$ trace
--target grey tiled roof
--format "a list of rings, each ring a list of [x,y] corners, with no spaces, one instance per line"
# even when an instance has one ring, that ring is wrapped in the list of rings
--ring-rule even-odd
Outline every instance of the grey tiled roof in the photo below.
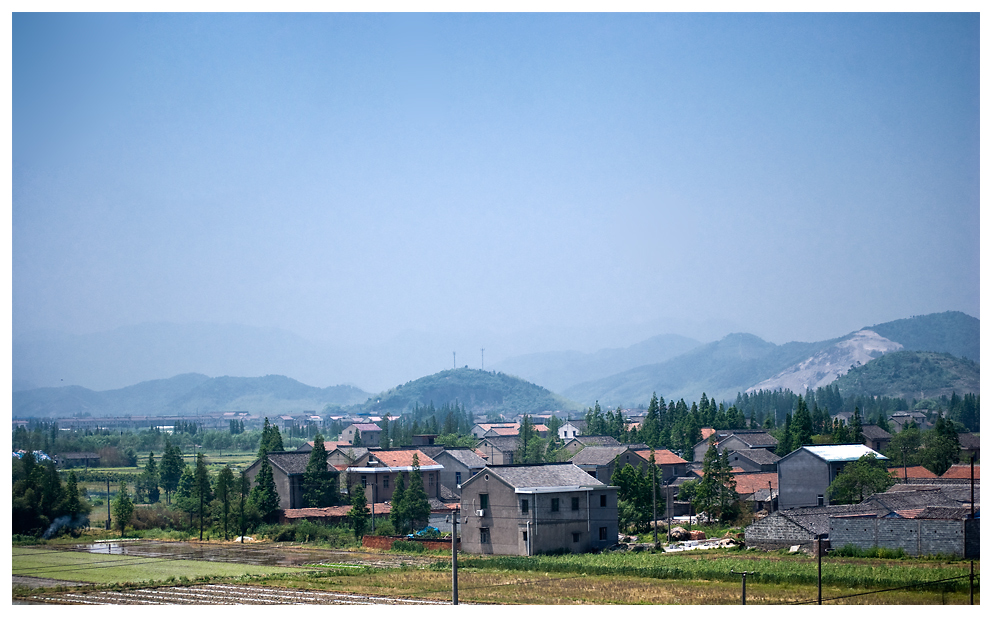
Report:
[[[605,486],[605,484],[592,477],[586,472],[571,463],[528,465],[514,466],[489,466],[472,478],[479,479],[481,474],[491,473],[516,488],[522,487]]]
[[[862,424],[862,433],[864,437],[871,440],[888,439],[892,438],[892,434],[873,424]]]
[[[487,462],[479,456],[473,449],[463,448],[457,449],[446,449],[442,452],[458,461],[469,468],[484,468]]]
[[[310,452],[273,452],[268,454],[268,458],[272,466],[277,467],[287,474],[302,474],[305,470],[310,457]]]
[[[484,438],[482,442],[488,443],[498,450],[503,451],[513,451],[518,449],[518,437],[514,436],[503,436],[501,437],[490,437]]]
[[[896,485],[888,491],[872,495],[864,502],[875,504],[892,511],[926,507],[960,507],[967,506],[970,501],[970,490],[968,485]]]
[[[864,503],[851,505],[832,505],[816,507],[800,507],[778,511],[779,515],[786,518],[814,534],[829,534],[829,517],[862,514],[884,514],[889,511]]]
[[[625,445],[617,446],[586,446],[568,461],[578,465],[608,465],[618,456],[623,454],[629,450],[629,447]],[[636,458],[636,463],[641,463],[640,457],[631,451],[631,455]]]
[[[577,436],[571,439],[585,446],[615,446],[620,444],[620,442],[611,436]]]
[[[419,450],[429,457],[433,459],[442,452],[446,450],[446,446],[431,445],[433,446],[421,446],[417,447]]]
[[[730,451],[759,465],[776,463],[783,458],[764,448],[758,448],[756,449],[748,449]]]

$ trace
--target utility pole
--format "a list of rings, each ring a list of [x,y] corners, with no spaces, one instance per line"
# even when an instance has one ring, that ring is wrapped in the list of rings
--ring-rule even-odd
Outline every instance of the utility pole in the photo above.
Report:
[[[457,532],[458,521],[461,511],[457,509],[452,516],[452,605],[458,605],[458,570],[457,547]]]
[[[111,530],[111,519],[110,496],[110,486],[109,477],[106,478],[107,486],[106,494],[107,496],[107,513],[106,530]]]
[[[816,540],[817,562],[818,584],[818,605],[822,605],[822,560],[823,548],[822,546],[824,535],[819,533]]]
[[[657,481],[655,457],[655,452],[653,447],[650,456],[650,461],[652,469],[652,496],[653,518],[652,524],[653,532],[653,540],[655,548],[658,549],[659,547],[657,527],[658,520],[657,515],[656,497],[657,491]]]

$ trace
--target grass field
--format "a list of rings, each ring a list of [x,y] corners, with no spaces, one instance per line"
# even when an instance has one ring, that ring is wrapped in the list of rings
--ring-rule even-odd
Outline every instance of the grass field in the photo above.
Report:
[[[203,577],[235,577],[247,575],[285,574],[302,571],[302,569],[273,566],[257,566],[231,563],[102,554],[23,547],[14,547],[12,551],[12,575],[77,581],[96,584],[149,582],[184,578],[191,579]]]

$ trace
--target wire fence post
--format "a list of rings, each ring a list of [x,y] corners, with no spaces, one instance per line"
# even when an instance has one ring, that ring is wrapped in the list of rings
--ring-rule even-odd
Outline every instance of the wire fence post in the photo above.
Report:
[[[740,574],[742,577],[741,604],[746,606],[746,578],[748,574],[755,574],[758,572],[749,572],[745,571],[741,572],[737,572],[731,569],[730,574]]]

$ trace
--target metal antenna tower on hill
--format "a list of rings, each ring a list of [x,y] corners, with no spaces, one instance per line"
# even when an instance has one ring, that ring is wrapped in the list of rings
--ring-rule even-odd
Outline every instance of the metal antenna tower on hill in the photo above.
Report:
[[[485,348],[481,348],[481,369],[485,370],[484,359],[484,352]]]
[[[457,368],[456,367],[456,359],[455,361],[456,355],[456,353],[457,352],[453,351],[453,369]]]

